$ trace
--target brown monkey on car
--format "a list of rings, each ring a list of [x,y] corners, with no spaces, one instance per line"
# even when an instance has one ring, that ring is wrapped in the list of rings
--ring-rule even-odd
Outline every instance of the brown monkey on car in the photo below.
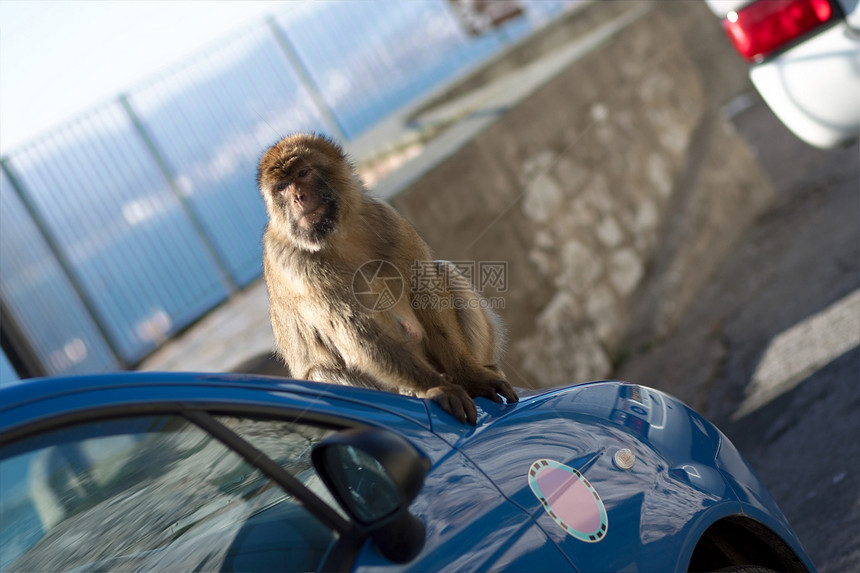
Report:
[[[264,236],[264,270],[276,347],[294,377],[324,382],[374,388],[433,400],[460,421],[475,424],[477,413],[472,397],[484,396],[501,403],[500,395],[512,403],[518,398],[499,367],[501,334],[498,318],[482,304],[480,296],[470,285],[466,289],[454,264],[433,260],[431,250],[412,227],[392,206],[369,195],[341,147],[325,136],[298,133],[283,139],[263,153],[256,177],[270,218]],[[438,301],[448,300],[449,304],[418,304],[419,289],[410,278],[420,264],[425,278],[437,285],[460,285],[434,294]],[[364,295],[387,295],[386,303],[370,307],[357,298],[356,283]]]

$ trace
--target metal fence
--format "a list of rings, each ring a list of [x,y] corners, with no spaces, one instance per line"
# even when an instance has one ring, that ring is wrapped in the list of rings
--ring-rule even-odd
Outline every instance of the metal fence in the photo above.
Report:
[[[443,0],[395,1],[287,4],[284,12],[221,43],[205,53],[119,97],[0,160],[0,300],[3,316],[3,343],[9,355],[32,374],[73,374],[131,367],[169,338],[261,275],[261,235],[267,218],[253,178],[259,153],[283,134],[300,130],[320,130],[347,141],[407,103],[494,55],[510,40],[522,37],[563,10],[567,1],[525,3],[526,17],[508,24],[503,33],[474,37],[466,34]]]

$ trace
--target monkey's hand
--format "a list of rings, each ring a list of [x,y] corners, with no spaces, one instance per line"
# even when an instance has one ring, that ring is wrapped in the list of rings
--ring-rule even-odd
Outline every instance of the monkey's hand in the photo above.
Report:
[[[462,423],[468,422],[472,425],[476,425],[477,417],[477,409],[474,402],[463,388],[457,385],[451,384],[444,384],[431,388],[424,393],[422,397],[434,401],[444,410]]]
[[[501,404],[503,396],[508,403],[513,403],[518,402],[518,397],[512,387],[506,379],[494,377],[488,378],[481,377],[468,380],[464,383],[466,390],[471,397],[484,397]]]

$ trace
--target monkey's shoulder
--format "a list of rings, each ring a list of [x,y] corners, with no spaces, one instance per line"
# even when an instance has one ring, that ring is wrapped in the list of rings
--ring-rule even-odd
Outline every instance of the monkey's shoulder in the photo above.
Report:
[[[375,243],[376,250],[375,254],[378,258],[395,262],[410,262],[416,260],[427,260],[432,259],[432,253],[429,247],[411,223],[391,205],[386,202],[372,198],[367,198],[371,201],[364,206],[363,214],[367,227],[372,230],[378,239]]]

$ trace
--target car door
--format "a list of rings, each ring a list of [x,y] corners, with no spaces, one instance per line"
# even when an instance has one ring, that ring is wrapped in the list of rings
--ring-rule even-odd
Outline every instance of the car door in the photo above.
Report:
[[[426,539],[423,551],[407,564],[396,564],[386,561],[369,545],[365,545],[356,563],[357,571],[493,571],[561,572],[574,570],[570,562],[533,519],[506,498],[485,474],[460,452],[451,450],[444,456],[436,460],[426,477],[423,488],[409,510],[422,519],[426,527]]]

